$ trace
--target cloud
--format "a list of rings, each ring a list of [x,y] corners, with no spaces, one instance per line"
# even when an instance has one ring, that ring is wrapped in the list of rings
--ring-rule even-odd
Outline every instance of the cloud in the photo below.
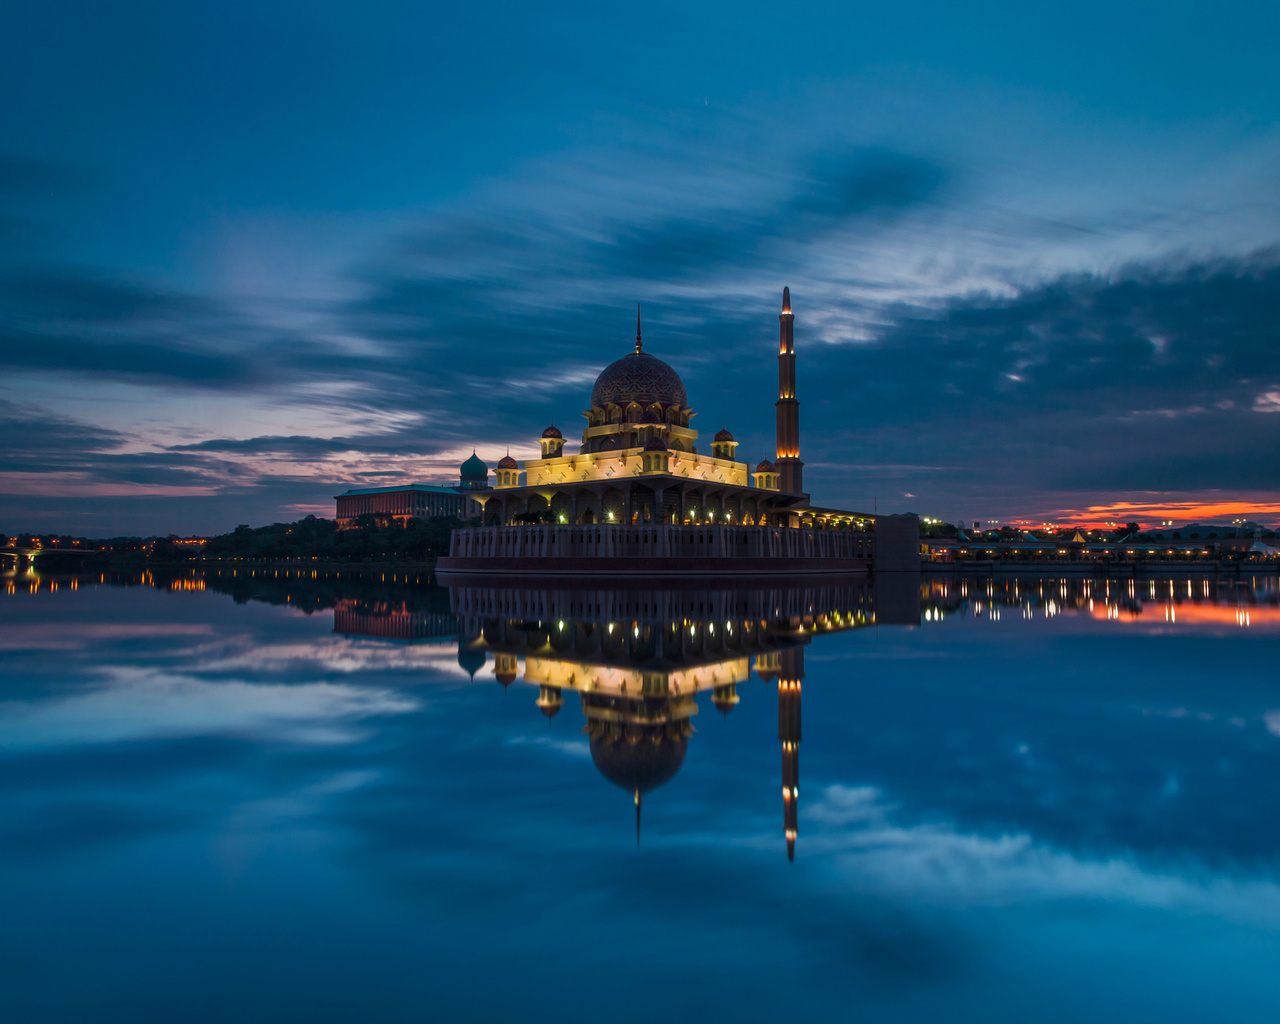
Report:
[[[6,442],[0,452],[0,467],[11,468],[41,464],[54,457],[82,458],[87,455],[110,451],[119,447],[126,438],[119,432],[50,413],[37,407],[0,398],[0,434]]]
[[[1193,909],[1237,921],[1272,924],[1280,919],[1280,887],[1273,878],[1214,874],[1201,880],[1192,872],[1154,870],[1123,854],[1097,859],[1084,857],[1022,833],[995,835],[961,831],[944,823],[902,825],[892,821],[893,808],[880,805],[881,794],[872,788],[829,785],[805,816],[820,825],[821,835],[808,834],[806,847],[836,859],[837,872],[855,880],[860,889],[880,888],[911,899],[962,905],[1001,905],[1015,901],[1100,899],[1148,907]]]
[[[368,717],[404,714],[418,709],[418,701],[387,690],[321,682],[283,685],[224,680],[214,682],[147,669],[117,668],[109,670],[107,684],[89,691],[28,706],[9,700],[0,721],[0,746],[11,751],[188,736],[257,736],[274,742],[327,744],[352,742],[358,735],[353,724]]]
[[[32,398],[11,416],[18,442],[4,454],[8,494],[35,497],[170,495],[240,496],[244,513],[211,511],[201,530],[287,516],[287,509],[323,507],[345,486],[454,480],[454,455],[472,447],[530,457],[540,427],[574,418],[596,372],[628,348],[633,299],[644,303],[647,347],[681,371],[703,422],[727,421],[751,462],[771,453],[774,321],[782,283],[793,286],[808,489],[827,503],[861,508],[878,501],[951,516],[978,501],[969,518],[1069,506],[1077,492],[1127,501],[1134,491],[1266,491],[1280,417],[1257,415],[1275,408],[1277,254],[1129,261],[1100,272],[1066,272],[1060,236],[1112,239],[1150,232],[1156,211],[1125,218],[1011,202],[976,207],[978,165],[896,144],[860,145],[839,133],[804,132],[750,160],[738,148],[639,152],[592,149],[537,160],[444,206],[391,220],[382,244],[361,244],[356,262],[330,270],[331,287],[290,295],[209,295],[127,274],[66,265],[0,270],[0,365]],[[57,419],[82,421],[82,437],[66,423],[61,446],[40,440],[42,424]],[[53,516],[34,501],[5,502],[10,515]],[[82,411],[71,392],[104,396],[94,412]],[[1027,252],[1048,254],[1029,270]]]

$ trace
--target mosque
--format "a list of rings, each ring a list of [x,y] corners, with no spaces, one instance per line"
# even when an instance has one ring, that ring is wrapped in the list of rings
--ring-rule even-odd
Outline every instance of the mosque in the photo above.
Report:
[[[481,525],[454,531],[450,554],[437,565],[441,574],[645,571],[686,573],[866,572],[872,569],[919,570],[918,520],[914,515],[885,516],[813,505],[803,486],[793,322],[789,289],[784,287],[780,315],[775,457],[754,465],[737,460],[738,442],[726,427],[714,434],[708,452],[701,452],[684,383],[674,368],[644,349],[638,309],[634,349],[604,368],[593,385],[579,449],[568,453],[563,431],[550,424],[539,437],[540,457],[521,464],[508,454],[497,463],[494,487],[477,488],[464,472],[463,486]]]
[[[579,451],[566,454],[563,432],[553,424],[539,438],[541,457],[521,465],[508,455],[497,463],[495,488],[474,496],[482,504],[484,525],[532,524],[655,523],[690,525],[706,523],[851,528],[868,516],[813,507],[804,492],[799,447],[799,409],[795,381],[794,320],[788,289],[784,289],[780,326],[776,457],[754,466],[737,460],[738,441],[724,427],[711,438],[709,454],[698,452],[698,436],[683,380],[670,365],[644,350],[638,309],[634,350],[608,365],[594,382]]]

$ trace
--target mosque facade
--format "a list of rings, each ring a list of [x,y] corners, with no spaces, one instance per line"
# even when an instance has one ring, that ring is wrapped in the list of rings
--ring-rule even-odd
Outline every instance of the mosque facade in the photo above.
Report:
[[[699,452],[694,417],[683,381],[670,365],[644,350],[639,311],[634,350],[607,366],[594,382],[578,451],[566,453],[566,438],[554,423],[541,432],[540,457],[521,464],[508,455],[498,462],[495,488],[475,497],[483,503],[483,525],[580,524],[769,525],[851,529],[872,517],[857,512],[815,508],[804,491],[799,446],[799,402],[796,396],[794,322],[788,288],[783,290],[778,361],[777,441],[775,458],[752,465],[737,458],[738,442],[726,427],[713,435],[708,452]]]

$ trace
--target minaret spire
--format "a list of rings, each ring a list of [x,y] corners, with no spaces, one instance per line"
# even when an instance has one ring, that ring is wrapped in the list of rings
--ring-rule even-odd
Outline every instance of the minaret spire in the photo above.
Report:
[[[777,416],[777,441],[776,460],[779,472],[779,485],[781,492],[803,494],[802,471],[803,464],[799,458],[799,403],[796,397],[794,338],[794,316],[791,311],[789,287],[784,287],[782,311],[779,316],[780,326],[779,373],[779,398],[776,404]]]
[[[637,355],[641,353],[642,348],[641,329],[641,322],[640,305],[638,302],[637,307],[637,327],[635,352]]]
[[[641,792],[636,788],[634,796],[636,811],[636,836],[637,848],[640,844],[641,820]]]

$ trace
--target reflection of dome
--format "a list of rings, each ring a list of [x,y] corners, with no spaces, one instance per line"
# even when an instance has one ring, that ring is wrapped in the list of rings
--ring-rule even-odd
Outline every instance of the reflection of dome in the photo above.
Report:
[[[624,406],[633,401],[646,405],[653,403],[684,408],[687,403],[686,391],[678,374],[668,364],[642,351],[624,356],[606,367],[597,378],[591,394],[591,405],[597,408],[612,404]]]
[[[655,437],[646,442],[644,449],[646,451],[668,451],[668,445],[660,437]]]
[[[495,677],[504,687],[508,686],[515,681],[517,674],[515,670],[510,668],[503,668],[501,669],[495,668]]]
[[[461,646],[458,652],[457,659],[459,666],[468,673],[469,677],[474,678],[475,673],[486,664],[486,655],[484,651],[469,647]]]
[[[713,687],[712,699],[714,704],[725,716],[741,701],[736,691],[736,684]]]
[[[545,685],[540,685],[540,691],[536,704],[549,719],[554,717],[560,710],[563,704],[563,698],[560,687]]]
[[[776,472],[776,466],[767,460],[762,460],[756,467],[755,472]]]
[[[731,432],[726,429],[728,428],[722,428],[714,437],[714,442],[734,442],[734,437]]]
[[[562,438],[563,436],[560,430],[553,425],[551,425],[543,431],[541,436],[545,438]]]
[[[502,457],[497,464],[497,468],[502,469],[518,469],[518,462],[508,454]]]
[[[628,792],[643,794],[668,782],[680,770],[687,751],[687,737],[670,738],[663,735],[655,741],[647,736],[634,743],[624,738],[612,739],[592,734],[590,741],[590,752],[593,762],[602,775],[610,782]]]
[[[488,468],[486,463],[478,458],[474,450],[472,456],[462,463],[460,469],[460,474],[463,478],[476,477],[487,477],[488,473]]]

